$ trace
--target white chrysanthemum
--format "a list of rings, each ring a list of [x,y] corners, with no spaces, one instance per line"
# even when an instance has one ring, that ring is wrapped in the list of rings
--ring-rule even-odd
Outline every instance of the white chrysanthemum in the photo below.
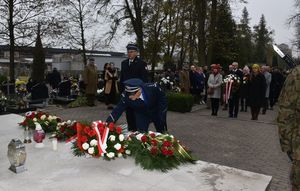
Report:
[[[121,158],[123,156],[122,153],[118,153],[117,157],[118,155],[118,158]]]
[[[125,153],[125,154],[130,155],[131,153],[131,151],[130,150],[126,150]]]
[[[93,146],[97,146],[98,142],[98,141],[94,139],[90,141],[90,145]]]
[[[45,120],[46,119],[46,115],[42,115],[40,119],[43,120]]]
[[[50,120],[51,122],[53,118],[50,114],[48,117],[49,122]]]
[[[37,122],[37,118],[34,118],[33,121],[36,122]]]
[[[89,149],[89,144],[87,143],[83,143],[82,146],[83,149],[85,150]]]
[[[67,123],[67,125],[71,125],[72,121],[71,123],[71,120],[68,120]]]
[[[107,152],[107,157],[110,158],[114,158],[115,157],[115,153],[111,152],[109,152],[108,154]]]
[[[92,153],[93,155],[95,151],[94,147],[90,147],[88,150],[88,153],[92,155]]]
[[[121,148],[121,144],[118,143],[114,145],[114,147],[116,150],[120,150]]]
[[[36,122],[35,124],[34,122],[35,126],[35,130],[42,130],[42,128],[40,124]]]
[[[121,142],[124,141],[125,137],[123,134],[120,134],[119,137],[119,139]]]
[[[117,138],[113,135],[112,134],[109,138],[110,141],[114,142],[116,139]]]

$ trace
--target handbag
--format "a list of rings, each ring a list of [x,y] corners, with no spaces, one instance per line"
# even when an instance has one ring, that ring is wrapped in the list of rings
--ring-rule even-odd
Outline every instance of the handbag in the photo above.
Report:
[[[207,91],[207,94],[210,95],[214,94],[214,88],[209,87]]]

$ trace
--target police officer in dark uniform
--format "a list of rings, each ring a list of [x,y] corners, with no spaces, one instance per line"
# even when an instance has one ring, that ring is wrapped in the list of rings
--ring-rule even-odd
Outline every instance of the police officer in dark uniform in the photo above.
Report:
[[[127,47],[128,59],[122,61],[121,65],[120,84],[121,88],[121,92],[124,91],[124,87],[123,82],[129,79],[136,78],[140,79],[144,82],[148,82],[148,78],[147,65],[142,59],[138,57],[138,48],[135,44],[131,43],[127,45]],[[129,106],[126,110],[126,117],[128,125],[128,129],[131,131],[136,131],[137,129],[135,122],[135,117],[133,109]]]
[[[122,114],[128,107],[132,108],[135,115],[135,123],[138,131],[143,132],[147,132],[150,123],[153,122],[157,132],[163,132],[167,131],[166,117],[167,111],[167,99],[165,93],[159,88],[157,84],[153,83],[145,83],[139,79],[129,79],[123,83],[125,87],[125,91],[121,95],[121,100],[113,111],[107,119],[106,122],[110,123],[111,122],[116,122]]]

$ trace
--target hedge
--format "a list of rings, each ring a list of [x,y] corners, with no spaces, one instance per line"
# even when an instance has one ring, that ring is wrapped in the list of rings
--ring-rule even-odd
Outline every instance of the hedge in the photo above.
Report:
[[[194,104],[194,99],[192,95],[179,93],[173,93],[169,92],[168,94],[167,92],[168,105],[168,109],[169,111],[182,112],[182,113],[189,112],[192,110],[193,102]]]

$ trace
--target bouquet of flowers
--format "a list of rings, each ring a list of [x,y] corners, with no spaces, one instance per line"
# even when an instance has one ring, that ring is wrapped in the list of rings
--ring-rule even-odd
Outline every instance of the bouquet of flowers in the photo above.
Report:
[[[61,122],[57,124],[57,127],[55,133],[55,137],[59,140],[63,141],[67,141],[67,143],[70,139],[70,142],[72,138],[77,135],[76,122],[77,121],[73,121],[69,120],[67,121]]]
[[[169,78],[171,77],[163,77],[162,79],[161,77],[159,84],[161,88],[165,91],[167,91],[180,92],[180,88],[176,86],[175,82],[174,82]]]
[[[152,170],[160,170],[164,172],[171,169],[175,168],[182,163],[190,162],[193,163],[195,161],[188,150],[183,146],[181,145],[179,141],[175,139],[172,135],[150,132],[146,134],[134,134],[130,135],[128,139],[129,143],[128,142],[128,147],[132,152],[132,154],[135,159],[136,164],[141,165],[143,169]]]
[[[230,98],[233,94],[237,92],[240,86],[241,82],[238,76],[234,74],[230,74],[228,75],[223,79],[222,83],[224,87],[225,91],[223,92],[225,92],[225,96],[224,98],[226,103],[228,103],[228,99],[230,99]]]
[[[250,75],[248,74],[249,75],[244,75],[243,79],[243,83],[244,85],[249,83],[250,79]]]
[[[130,155],[132,153],[128,149],[127,141],[125,140],[125,136],[122,132],[122,127],[116,126],[112,123],[108,124],[104,122],[98,121],[91,124],[85,123],[77,123],[77,139],[78,140],[74,141],[72,149],[75,156],[80,156],[88,154],[94,157],[102,157],[107,160],[115,159],[116,157],[120,158],[121,157],[126,157],[126,155]]]
[[[62,121],[59,117],[52,115],[39,111],[37,112],[26,112],[24,120],[20,123],[19,124],[23,127],[28,127],[32,129],[35,129],[36,123],[40,124],[45,132],[52,132],[56,131],[57,125],[58,123]]]

